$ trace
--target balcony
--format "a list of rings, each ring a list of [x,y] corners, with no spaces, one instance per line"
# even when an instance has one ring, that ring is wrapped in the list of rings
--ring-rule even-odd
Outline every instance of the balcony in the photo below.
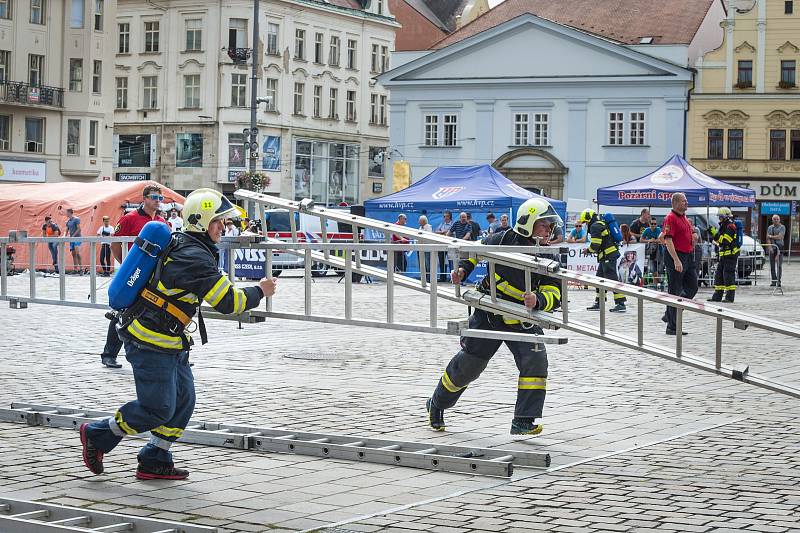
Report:
[[[250,57],[251,53],[251,48],[228,48],[227,53],[229,57],[234,63],[239,64],[246,63]]]
[[[64,99],[64,89],[61,88],[37,85],[32,85],[25,82],[18,82],[3,80],[0,83],[0,103],[12,103],[35,106],[49,106],[62,108]]]

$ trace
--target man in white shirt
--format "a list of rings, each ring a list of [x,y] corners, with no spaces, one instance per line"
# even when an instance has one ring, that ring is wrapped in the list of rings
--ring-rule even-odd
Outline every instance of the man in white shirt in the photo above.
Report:
[[[232,219],[227,219],[225,226],[225,237],[237,237],[240,235],[240,231],[238,227],[234,224]]]
[[[178,214],[177,209],[172,209],[171,214],[170,212],[170,217],[167,221],[173,232],[179,232],[183,231],[183,222],[182,218]]]

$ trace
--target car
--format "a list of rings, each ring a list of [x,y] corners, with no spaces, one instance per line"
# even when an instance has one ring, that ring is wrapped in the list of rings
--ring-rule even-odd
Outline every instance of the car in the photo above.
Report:
[[[755,270],[762,270],[765,264],[765,253],[760,241],[748,235],[744,235],[737,266],[737,274],[738,278],[742,279],[750,277]]]

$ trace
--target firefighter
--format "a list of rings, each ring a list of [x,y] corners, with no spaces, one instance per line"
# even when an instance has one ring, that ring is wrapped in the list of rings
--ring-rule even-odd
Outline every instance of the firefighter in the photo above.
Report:
[[[454,406],[469,383],[477,379],[504,341],[470,337],[461,337],[460,342],[462,348],[448,364],[436,387],[432,397],[426,403],[431,429],[445,431],[444,410]],[[548,361],[543,344],[514,341],[505,341],[514,356],[519,372],[517,399],[510,433],[516,435],[536,435],[542,432],[541,418],[545,399]],[[551,312],[559,307],[561,295],[559,282],[555,279],[537,274],[531,274],[532,293],[525,293],[525,274],[522,270],[498,264],[495,273],[497,297],[524,305],[529,309]],[[491,234],[484,242],[489,245],[531,246],[536,238],[544,240],[551,238],[556,227],[561,225],[561,219],[545,199],[534,198],[526,201],[519,207],[513,230]],[[540,327],[476,309],[469,318],[469,329],[477,329],[543,334]],[[473,257],[461,261],[451,275],[453,283],[459,283],[468,277],[478,262]],[[477,289],[484,293],[490,293],[489,277],[485,277]]]
[[[273,295],[276,287],[275,279],[263,279],[255,286],[242,289],[236,287],[217,267],[219,255],[216,245],[222,238],[225,218],[237,214],[236,208],[219,192],[211,189],[198,189],[187,197],[183,212],[186,233],[174,233],[172,239],[148,284],[141,292],[137,301],[119,316],[118,332],[125,345],[126,356],[133,370],[138,399],[122,405],[113,417],[81,425],[80,430],[84,463],[93,474],[103,473],[103,455],[114,449],[124,436],[150,432],[151,438],[138,454],[137,478],[142,480],[161,479],[181,480],[188,477],[189,471],[174,467],[170,445],[181,437],[194,409],[195,395],[193,378],[188,359],[192,340],[188,335],[195,313],[202,343],[206,343],[206,333],[199,307],[202,299],[220,313],[239,314],[258,305],[262,298]]]
[[[717,302],[724,301],[734,303],[736,289],[735,276],[740,251],[738,241],[737,227],[730,208],[722,207],[718,209],[719,228],[713,227],[709,229],[713,242],[717,244],[719,260],[714,280],[714,294],[707,300]]]
[[[578,221],[586,224],[589,232],[590,242],[586,252],[597,255],[598,266],[597,276],[619,282],[617,271],[617,262],[620,256],[619,248],[606,222],[600,218],[594,210],[587,208],[581,212]],[[609,312],[626,312],[626,296],[615,292],[613,296],[615,305]],[[592,311],[600,310],[599,297],[599,289],[596,289],[596,296],[594,304],[586,309]]]

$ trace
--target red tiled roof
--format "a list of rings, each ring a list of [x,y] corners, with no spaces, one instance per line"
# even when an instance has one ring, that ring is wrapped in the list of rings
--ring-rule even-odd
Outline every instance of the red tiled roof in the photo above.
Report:
[[[625,44],[638,44],[642,37],[653,37],[652,44],[686,44],[690,43],[715,0],[506,0],[497,6],[432,46],[432,48],[443,48],[527,13]]]

